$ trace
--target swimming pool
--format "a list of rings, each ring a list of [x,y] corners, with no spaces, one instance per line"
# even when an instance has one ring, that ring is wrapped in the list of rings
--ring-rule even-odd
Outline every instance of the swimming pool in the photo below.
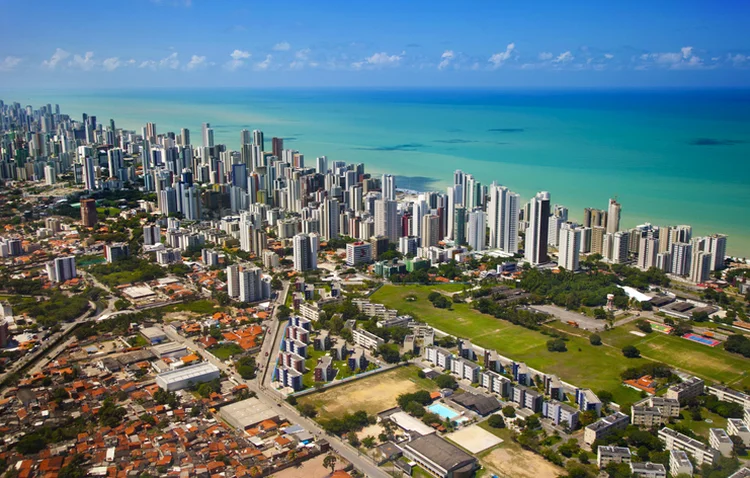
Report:
[[[468,418],[462,416],[456,411],[440,403],[436,403],[426,407],[429,411],[436,414],[445,420],[459,422],[464,421]]]

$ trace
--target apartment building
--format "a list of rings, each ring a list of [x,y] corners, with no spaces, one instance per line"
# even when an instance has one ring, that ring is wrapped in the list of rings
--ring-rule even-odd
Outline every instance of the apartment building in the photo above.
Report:
[[[670,450],[670,472],[672,476],[677,476],[682,474],[692,476],[693,472],[693,466],[687,453],[681,450]]]
[[[577,409],[567,404],[554,400],[545,401],[542,406],[542,415],[546,418],[551,419],[556,426],[561,424],[571,430],[575,429],[578,425],[580,413]]]
[[[506,377],[501,375],[498,373],[493,371],[485,370],[480,375],[480,385],[487,390],[503,397],[508,397],[512,384],[511,380]]]
[[[681,404],[683,404],[688,400],[704,393],[705,384],[703,380],[697,377],[691,377],[691,378],[680,383],[670,386],[664,398],[675,399]]]
[[[631,473],[634,478],[666,478],[667,474],[666,469],[662,464],[647,462],[631,462],[630,467]]]
[[[621,412],[616,412],[613,414],[602,418],[596,422],[587,426],[584,430],[584,442],[589,446],[594,443],[595,440],[606,437],[617,430],[625,429],[629,423],[629,417]]]
[[[698,465],[706,464],[711,465],[715,464],[720,455],[719,451],[683,434],[666,427],[664,427],[658,431],[658,437],[665,442],[665,448],[670,451],[673,450],[681,450],[686,452],[692,456]]]
[[[601,414],[602,403],[601,402],[594,392],[589,389],[576,389],[576,403],[579,405],[579,409],[584,412],[589,411],[594,411],[599,417]]]
[[[679,417],[680,411],[680,405],[678,400],[673,398],[657,397],[649,397],[635,404],[631,408],[631,422],[635,425],[648,428],[666,423],[670,417]]]
[[[708,393],[715,396],[720,400],[732,403],[736,403],[746,408],[750,408],[750,395],[738,391],[721,385],[713,385],[708,387],[707,392]]]
[[[479,375],[481,367],[477,364],[461,357],[451,360],[451,372],[459,376],[460,379],[466,379],[476,384],[479,380]]]
[[[597,450],[597,466],[601,469],[612,463],[631,463],[631,454],[630,449],[626,447],[608,446],[599,446]]]
[[[709,433],[709,445],[719,451],[723,456],[728,457],[732,455],[733,447],[733,442],[728,433],[724,429],[718,428],[710,428]]]
[[[452,353],[448,350],[440,347],[428,346],[430,347],[425,347],[424,355],[426,360],[446,370],[451,370],[451,362],[453,359]]]
[[[355,344],[368,349],[372,350],[377,349],[377,347],[385,343],[383,339],[365,330],[356,328],[352,330],[352,334],[353,340]]]

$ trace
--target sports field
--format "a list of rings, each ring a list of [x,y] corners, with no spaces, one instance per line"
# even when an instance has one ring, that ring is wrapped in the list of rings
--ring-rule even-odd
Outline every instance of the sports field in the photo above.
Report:
[[[419,390],[435,391],[437,387],[433,381],[428,379],[420,379],[417,375],[419,368],[412,366],[399,368],[350,382],[346,384],[319,392],[312,393],[298,399],[299,404],[310,403],[315,406],[318,411],[318,418],[325,419],[342,416],[346,413],[352,413],[360,410],[364,410],[371,415],[396,406],[396,399],[400,394],[415,392]]]
[[[586,332],[576,329],[569,332],[583,337],[571,336],[567,344],[568,351],[561,353],[549,352],[546,347],[549,336],[475,311],[466,304],[453,304],[452,310],[434,308],[426,297],[432,290],[440,290],[441,286],[404,286],[386,285],[372,295],[371,300],[409,314],[447,333],[469,339],[477,345],[493,349],[506,356],[548,373],[555,373],[562,379],[579,386],[612,392],[617,403],[631,403],[639,398],[638,392],[621,385],[620,373],[627,368],[642,364],[648,359],[660,361],[713,381],[721,381],[739,388],[750,384],[750,360],[727,352],[718,347],[713,348],[678,337],[655,333],[640,337],[628,333],[636,328],[630,324],[600,334],[605,345],[596,347],[590,345]],[[641,352],[643,359],[628,359],[622,356],[621,347],[634,344]],[[417,297],[412,302],[404,299],[408,296]]]

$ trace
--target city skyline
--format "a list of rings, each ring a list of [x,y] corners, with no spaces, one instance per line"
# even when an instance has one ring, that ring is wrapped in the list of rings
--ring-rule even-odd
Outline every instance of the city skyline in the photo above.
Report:
[[[625,5],[560,4],[545,1],[531,6],[482,3],[461,10],[449,2],[380,3],[377,8],[334,1],[319,5],[291,2],[248,5],[240,2],[207,3],[201,0],[144,0],[124,10],[84,1],[76,11],[52,2],[41,2],[44,14],[37,16],[33,42],[11,40],[0,47],[0,68],[5,88],[32,87],[79,88],[84,77],[100,88],[168,86],[353,86],[596,87],[743,86],[750,85],[750,47],[743,28],[749,7],[741,2],[725,2],[721,8],[699,2],[632,3]],[[85,11],[88,23],[125,32],[131,29],[139,34],[90,37],[86,35],[59,37],[55,26]],[[20,39],[26,33],[24,22],[7,25],[7,36]],[[18,3],[4,6],[9,18],[23,16],[25,7]],[[385,24],[390,34],[381,35]]]

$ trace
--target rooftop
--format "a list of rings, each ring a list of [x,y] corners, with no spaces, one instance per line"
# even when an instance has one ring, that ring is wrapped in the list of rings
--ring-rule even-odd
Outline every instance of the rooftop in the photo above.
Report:
[[[476,461],[476,459],[467,453],[443,439],[434,434],[430,434],[413,440],[405,445],[406,448],[411,450],[435,463],[445,470],[452,470],[462,466]]]
[[[209,362],[205,362],[194,365],[187,366],[171,371],[160,374],[156,377],[163,380],[167,383],[172,383],[197,377],[214,372],[219,373],[219,368]]]

